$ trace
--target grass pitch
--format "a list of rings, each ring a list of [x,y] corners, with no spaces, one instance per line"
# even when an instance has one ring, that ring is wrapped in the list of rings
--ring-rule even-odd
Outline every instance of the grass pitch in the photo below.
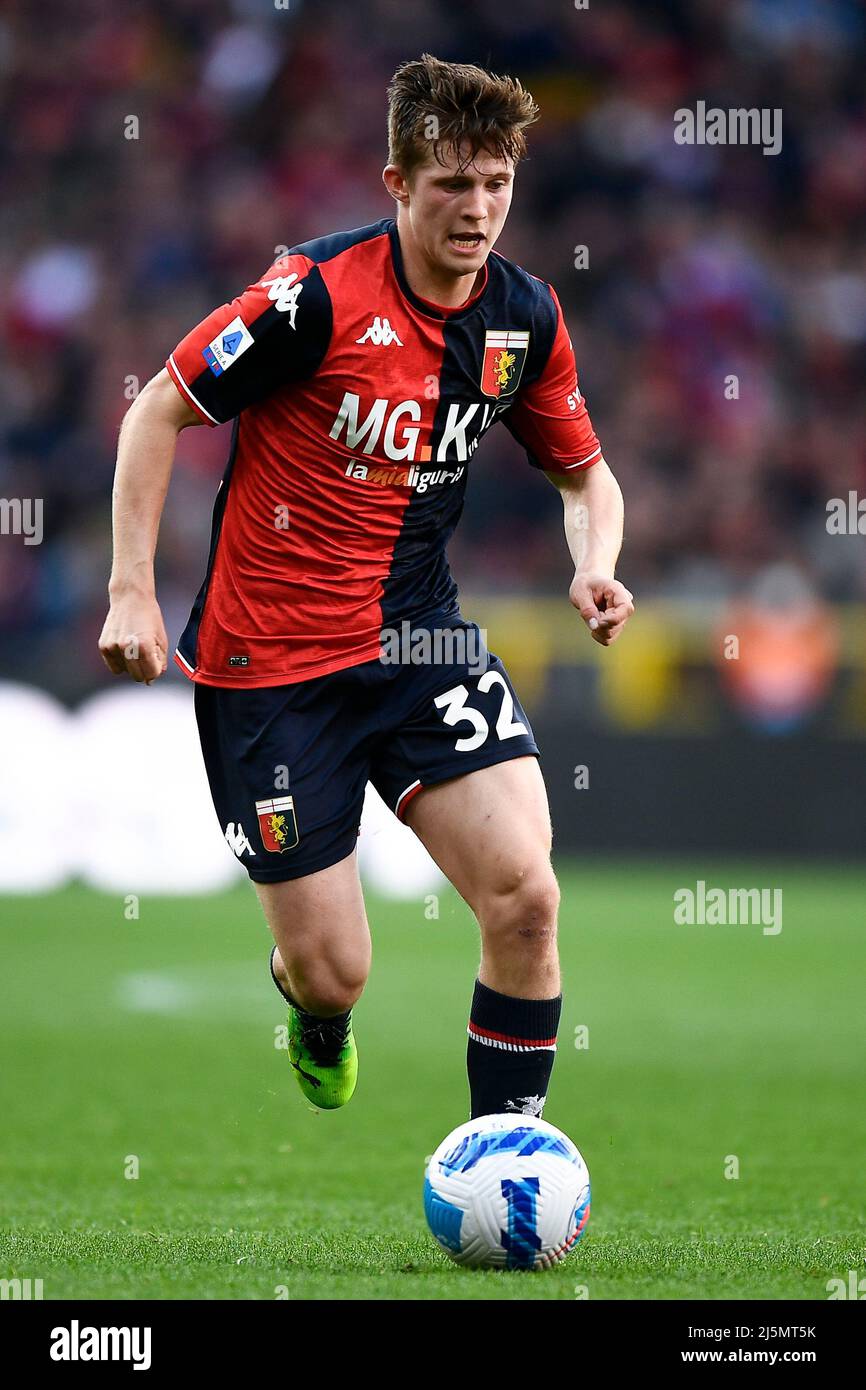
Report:
[[[866,875],[854,869],[622,864],[558,865],[563,891],[561,934],[565,995],[560,1045],[545,1117],[573,1136],[590,1167],[594,1197],[588,1232],[565,1265],[538,1275],[462,1271],[451,1265],[425,1230],[421,1198],[424,1158],[468,1113],[464,1031],[477,957],[476,926],[453,892],[441,896],[439,920],[426,920],[423,902],[396,905],[367,897],[374,938],[374,974],[355,1015],[361,1067],[357,1094],[343,1112],[316,1113],[303,1101],[278,1040],[284,1013],[266,970],[269,938],[250,887],[198,900],[143,898],[138,921],[126,921],[123,901],[75,887],[43,898],[1,898],[2,994],[0,1277],[42,1278],[45,1298],[192,1299],[544,1299],[827,1298],[827,1279],[866,1272],[863,978],[866,952],[862,922]],[[719,886],[783,887],[783,930],[771,937],[758,926],[678,926],[673,921],[673,892],[700,879]]]

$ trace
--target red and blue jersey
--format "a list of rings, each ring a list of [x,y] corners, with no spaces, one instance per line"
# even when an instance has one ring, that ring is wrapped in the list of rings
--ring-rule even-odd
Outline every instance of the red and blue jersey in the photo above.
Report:
[[[316,239],[292,248],[238,298],[216,310],[181,341],[165,365],[186,402],[211,426],[235,420],[230,457],[216,500],[207,571],[175,658],[192,680],[216,686],[257,687],[302,681],[379,657],[382,628],[457,614],[457,591],[446,560],[446,545],[461,515],[469,463],[483,435],[500,419],[526,450],[530,464],[556,474],[588,468],[602,456],[577,381],[572,345],[554,289],[493,251],[472,296],[457,309],[442,308],[417,296],[406,282],[395,220],[389,218],[365,227]]]

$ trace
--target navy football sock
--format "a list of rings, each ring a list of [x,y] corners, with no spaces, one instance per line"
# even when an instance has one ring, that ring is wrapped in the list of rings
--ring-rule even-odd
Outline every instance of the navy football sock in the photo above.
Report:
[[[523,999],[500,994],[476,980],[468,1029],[467,1065],[471,1102],[471,1119],[487,1114],[511,1112],[542,1116],[555,1054],[562,996],[539,1000]]]

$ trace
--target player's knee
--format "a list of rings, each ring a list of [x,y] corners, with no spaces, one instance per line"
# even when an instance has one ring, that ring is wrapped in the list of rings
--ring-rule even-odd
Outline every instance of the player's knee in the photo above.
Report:
[[[560,899],[559,887],[552,869],[548,863],[530,868],[506,867],[494,879],[484,893],[478,914],[484,931],[500,936],[504,934],[526,943],[540,945],[555,941],[557,916]]]
[[[344,1012],[352,1008],[360,997],[366,984],[367,972],[360,964],[347,963],[340,965],[318,963],[299,970],[295,982],[297,995],[305,1010],[318,1015],[329,1016]]]

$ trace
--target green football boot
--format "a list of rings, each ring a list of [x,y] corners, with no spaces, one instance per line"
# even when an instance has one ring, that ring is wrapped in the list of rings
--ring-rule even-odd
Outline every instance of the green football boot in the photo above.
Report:
[[[289,1007],[288,1053],[290,1062],[304,1096],[316,1107],[328,1110],[336,1109],[347,1103],[354,1093],[358,1071],[358,1055],[352,1027],[351,1013],[338,1019],[316,1018],[294,1007]]]
[[[358,1070],[358,1055],[352,1027],[351,1011],[336,1018],[320,1018],[305,1012],[291,1000],[276,977],[273,967],[274,948],[271,953],[270,967],[273,980],[288,1005],[288,1056],[302,1093],[317,1108],[331,1110],[345,1105],[354,1093]]]

